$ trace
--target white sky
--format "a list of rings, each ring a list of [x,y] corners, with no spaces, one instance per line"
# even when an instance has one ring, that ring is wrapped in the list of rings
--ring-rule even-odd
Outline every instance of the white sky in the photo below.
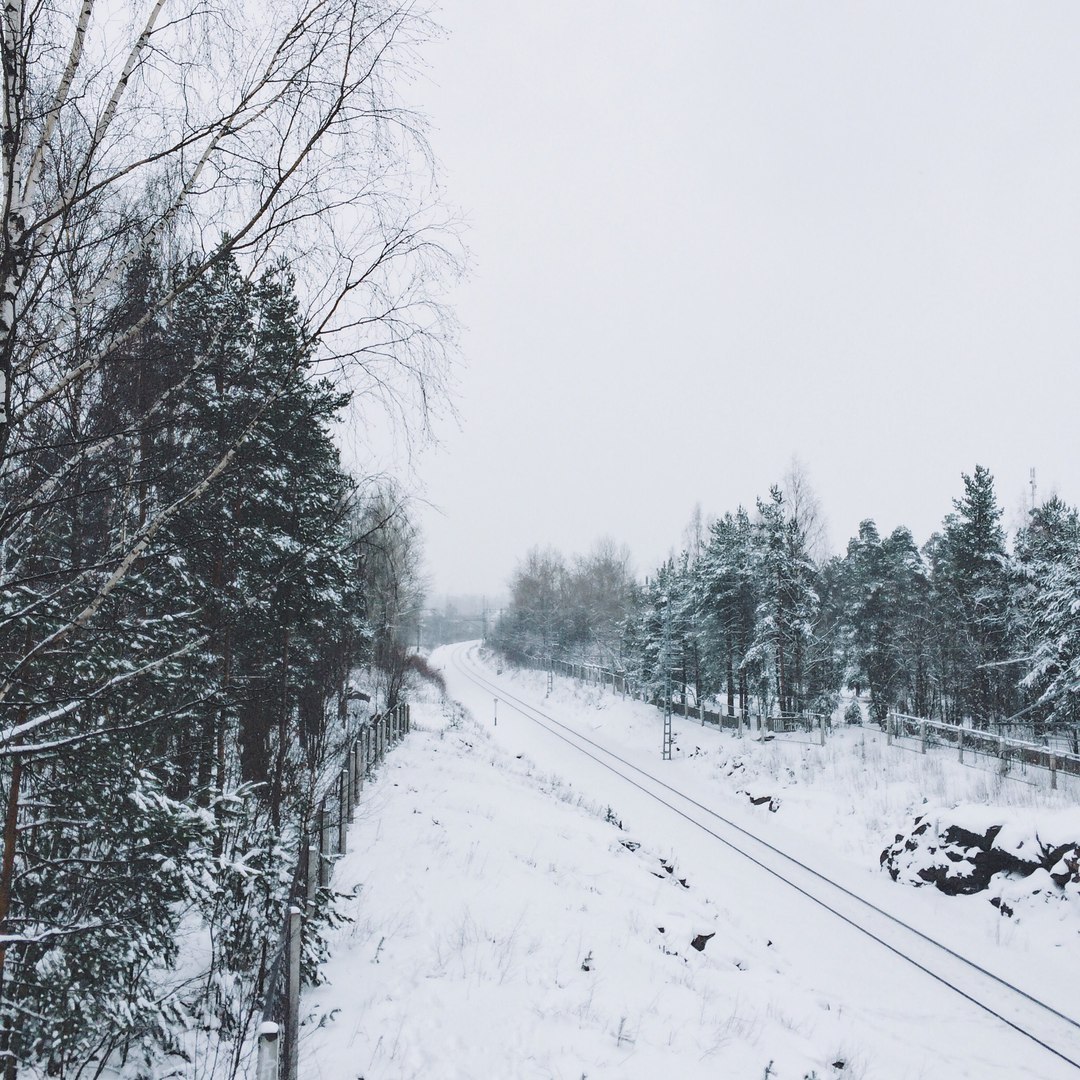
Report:
[[[903,522],[923,542],[961,492],[960,473],[981,462],[993,470],[1009,522],[1015,522],[1034,465],[1041,490],[1080,500],[1080,61],[1080,5],[1070,3],[819,3],[447,0],[440,15],[449,37],[427,50],[431,77],[411,89],[432,121],[449,200],[464,210],[476,271],[452,299],[466,328],[458,399],[462,428],[443,427],[443,445],[419,463],[434,510],[423,512],[427,552],[437,591],[501,592],[518,558],[534,543],[582,552],[604,533],[629,544],[643,574],[677,544],[695,502],[709,515],[754,502],[799,454],[823,503],[833,547],[840,551],[865,516],[885,530]]]

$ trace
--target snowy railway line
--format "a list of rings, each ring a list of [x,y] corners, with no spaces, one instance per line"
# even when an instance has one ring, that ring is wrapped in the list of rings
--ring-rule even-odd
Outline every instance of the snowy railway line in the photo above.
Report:
[[[835,919],[858,934],[871,949],[881,949],[883,961],[888,953],[918,973],[1027,1040],[1034,1056],[1080,1072],[1080,1021],[973,960],[754,833],[510,691],[487,675],[477,660],[475,644],[452,648],[450,662],[458,675],[576,752],[750,863],[779,884]],[[1043,1076],[1033,1059],[1030,1076]],[[865,963],[876,963],[873,953],[866,952]]]

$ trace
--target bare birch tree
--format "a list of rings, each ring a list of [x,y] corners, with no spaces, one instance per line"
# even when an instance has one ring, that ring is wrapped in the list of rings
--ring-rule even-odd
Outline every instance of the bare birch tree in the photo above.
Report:
[[[310,340],[304,344],[322,371],[367,400],[421,425],[442,394],[453,329],[438,300],[443,278],[457,271],[453,235],[438,204],[422,125],[397,97],[433,27],[417,7],[380,0],[291,0],[210,4],[186,0],[6,0],[0,15],[3,97],[0,125],[0,771],[5,801],[0,873],[0,988],[6,953],[27,937],[8,926],[24,775],[61,741],[94,740],[108,725],[94,703],[164,665],[179,663],[205,646],[202,639],[173,642],[167,655],[117,656],[110,667],[82,663],[102,627],[111,625],[121,591],[177,517],[214,487],[288,386],[264,386],[247,423],[219,446],[179,495],[159,500],[143,456],[147,431],[161,424],[209,357],[207,348],[184,367],[139,349],[184,296],[224,260],[234,260],[250,277],[286,262],[300,285]],[[163,282],[136,316],[118,322],[113,313],[151,253],[165,268]],[[106,518],[104,546],[57,555],[49,539],[59,532],[76,537],[87,514]],[[95,424],[107,387],[125,380],[133,386],[127,408]],[[41,680],[45,662],[66,671],[54,684]],[[83,487],[88,467],[108,461],[90,489]],[[34,926],[35,936],[78,931],[72,927]]]

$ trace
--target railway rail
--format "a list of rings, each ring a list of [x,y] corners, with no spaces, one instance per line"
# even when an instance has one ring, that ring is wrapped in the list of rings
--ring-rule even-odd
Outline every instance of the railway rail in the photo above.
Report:
[[[488,676],[474,659],[475,646],[462,646],[451,653],[451,662],[460,675],[550,734],[704,832],[778,881],[1023,1037],[1042,1050],[1080,1073],[1080,1021],[966,956],[772,844],[760,838],[742,826],[508,690]]]

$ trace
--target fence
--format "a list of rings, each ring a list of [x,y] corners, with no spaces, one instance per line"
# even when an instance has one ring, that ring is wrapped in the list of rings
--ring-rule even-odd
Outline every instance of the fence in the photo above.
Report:
[[[263,1018],[257,1033],[256,1080],[297,1080],[299,1057],[299,1006],[304,918],[307,911],[314,911],[317,889],[329,886],[334,859],[346,852],[348,826],[366,778],[385,755],[411,728],[409,705],[400,704],[392,710],[369,719],[347,745],[342,765],[331,791],[322,797],[314,820],[306,830],[294,876],[291,903],[267,985]]]
[[[703,702],[693,706],[683,701],[673,701],[668,704],[671,713],[700,721],[703,727],[707,724],[723,729],[736,731],[740,735],[745,731],[763,736],[767,733],[818,732],[822,745],[831,726],[831,719],[815,713],[785,714],[775,716],[737,712],[733,714],[707,710]],[[649,693],[624,672],[613,671],[594,664],[568,662],[550,658],[530,657],[527,664],[539,670],[560,674],[596,685],[611,686],[614,692],[663,708],[665,704],[661,697]]]
[[[1056,789],[1059,772],[1080,776],[1080,754],[995,733],[902,714],[894,711],[888,715],[886,723],[887,743],[891,746],[896,739],[917,739],[924,754],[930,746],[954,747],[962,764],[967,756],[974,759],[980,755],[995,759],[1006,772],[1016,765],[1023,773],[1030,767],[1049,771],[1052,789]],[[767,733],[818,732],[822,746],[831,727],[831,718],[816,714],[769,716],[746,714],[732,715],[706,710],[703,703],[694,706],[684,702],[670,702],[670,713],[700,720],[702,724],[763,736]],[[664,708],[663,698],[649,694],[624,672],[618,672],[593,664],[569,662],[545,657],[529,657],[525,666],[612,688],[615,692]]]
[[[929,748],[944,746],[956,749],[959,762],[964,763],[966,755],[976,760],[980,755],[998,760],[1002,769],[1007,771],[1017,764],[1023,772],[1030,766],[1049,771],[1052,788],[1056,788],[1059,771],[1080,776],[1080,756],[1049,745],[1041,745],[1008,737],[1002,734],[891,712],[886,719],[887,742],[890,746],[897,739],[918,740],[922,754]]]

